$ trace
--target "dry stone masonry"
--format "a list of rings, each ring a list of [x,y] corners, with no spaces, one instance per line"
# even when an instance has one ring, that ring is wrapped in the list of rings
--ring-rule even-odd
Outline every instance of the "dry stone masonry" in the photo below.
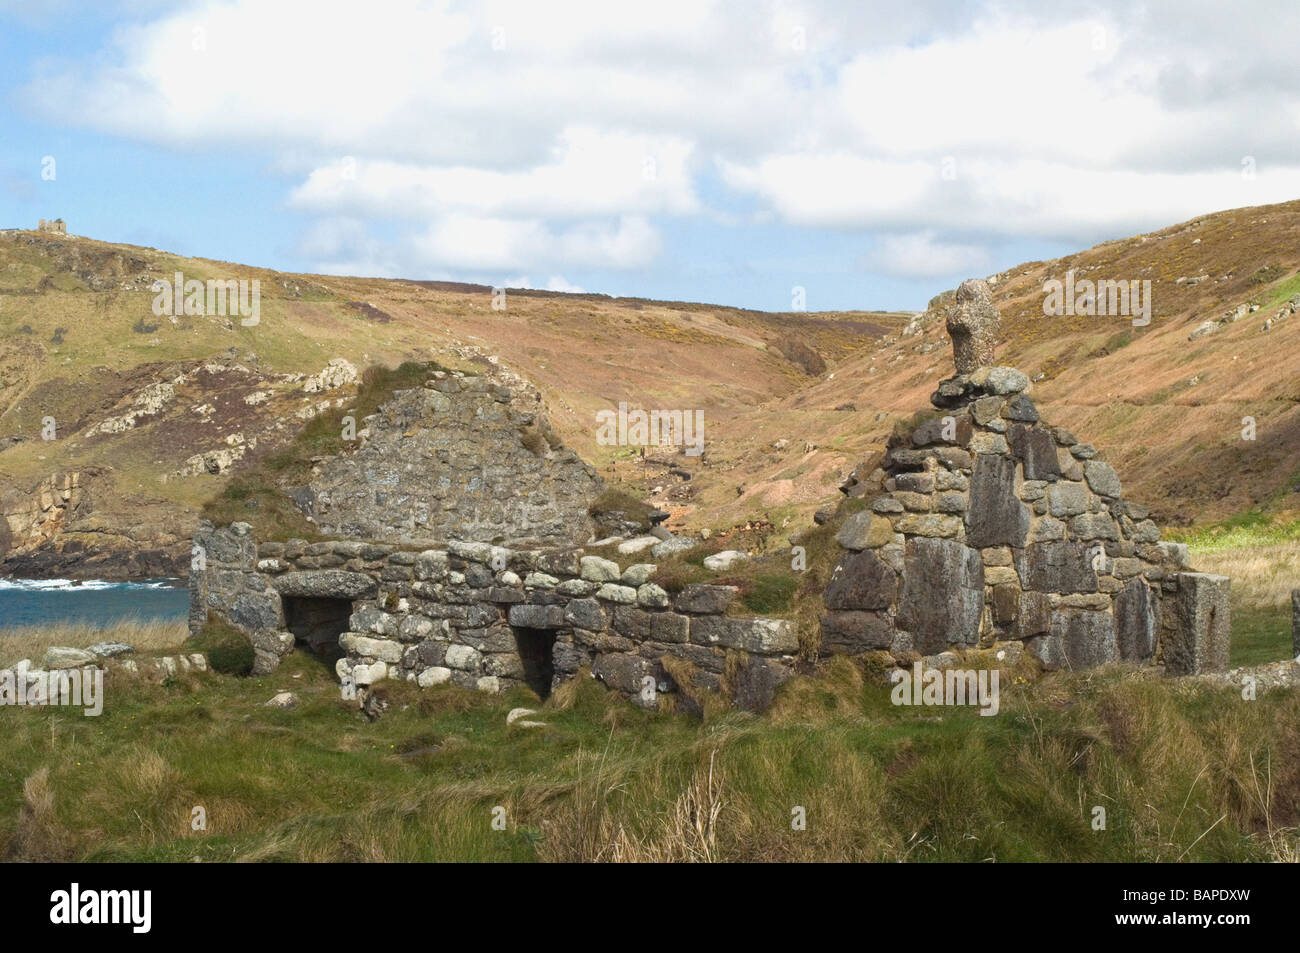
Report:
[[[997,317],[983,281],[964,281],[949,316],[958,375],[941,383],[931,399],[938,413],[889,443],[882,465],[869,475],[856,470],[842,489],[866,505],[844,522],[837,537],[844,551],[828,583],[821,629],[822,654],[887,651],[900,660],[1017,640],[1047,668],[1084,668],[1114,662],[1161,664],[1170,675],[1226,670],[1230,620],[1227,577],[1189,571],[1187,546],[1164,542],[1144,506],[1123,499],[1120,477],[1089,445],[1039,419],[1026,375],[1011,367],[988,366]]]
[[[192,575],[191,629],[197,631],[211,612],[251,635],[256,655],[255,672],[271,671],[297,643],[320,651],[336,643],[345,654],[336,664],[337,673],[362,688],[390,678],[428,687],[448,682],[494,693],[522,682],[543,696],[584,667],[608,686],[654,708],[659,694],[675,695],[687,711],[699,690],[722,691],[743,707],[758,710],[769,704],[776,688],[790,676],[798,642],[796,625],[790,620],[727,616],[738,590],[731,586],[692,585],[673,596],[653,582],[654,564],[626,566],[579,549],[512,550],[482,542],[451,541],[440,549],[353,540],[256,542],[247,523],[223,527],[201,524],[195,540],[207,554],[207,569]],[[689,692],[679,693],[678,679],[689,679]]]
[[[322,461],[310,485],[293,491],[295,501],[325,535],[367,539],[454,538],[550,545],[587,540],[593,526],[586,510],[600,488],[595,471],[570,450],[552,447],[546,442],[540,397],[535,390],[512,389],[483,377],[441,372],[423,388],[399,391],[357,432],[358,450]]]
[[[247,633],[254,646],[256,674],[271,671],[297,644],[336,660],[337,675],[363,690],[383,680],[403,680],[425,687],[448,683],[495,693],[523,683],[543,696],[582,669],[639,704],[697,710],[700,691],[720,691],[743,708],[762,709],[792,672],[799,638],[790,620],[735,617],[735,587],[693,584],[672,596],[653,581],[655,564],[620,565],[583,549],[594,529],[587,510],[601,489],[599,478],[570,451],[534,436],[542,409],[534,394],[484,379],[443,373],[422,389],[399,391],[359,430],[357,450],[319,461],[310,486],[294,489],[292,497],[330,540],[256,540],[250,525],[200,523],[193,539],[204,565],[190,574],[192,633],[214,616]]]

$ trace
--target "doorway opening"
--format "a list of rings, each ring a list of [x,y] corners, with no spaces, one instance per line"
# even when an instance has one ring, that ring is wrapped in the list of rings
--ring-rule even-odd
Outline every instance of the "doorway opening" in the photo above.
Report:
[[[515,637],[518,654],[522,663],[525,683],[544,700],[550,695],[554,677],[553,650],[556,637],[556,630],[551,630],[517,627],[511,627]]]
[[[313,655],[332,666],[344,653],[339,643],[339,636],[348,630],[352,609],[352,601],[345,599],[314,597],[283,597],[283,606],[287,629],[295,636],[295,645],[305,645]]]

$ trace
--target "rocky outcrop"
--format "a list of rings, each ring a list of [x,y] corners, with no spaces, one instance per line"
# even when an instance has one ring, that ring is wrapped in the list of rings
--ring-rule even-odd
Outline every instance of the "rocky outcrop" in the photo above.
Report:
[[[206,491],[198,484],[247,465],[248,458],[286,444],[308,420],[349,400],[345,385],[356,378],[354,366],[336,358],[314,376],[262,372],[256,354],[230,351],[224,356],[186,362],[161,362],[120,373],[97,367],[95,388],[70,388],[78,394],[66,413],[59,415],[57,438],[46,445],[55,460],[71,446],[85,447],[85,456],[105,463],[56,470],[34,484],[0,475],[0,576],[129,579],[185,576],[189,561],[189,536],[195,517],[190,500],[220,489],[215,484]],[[122,459],[149,460],[162,483],[187,482],[195,491],[182,502],[171,488],[119,477]],[[0,436],[0,452],[43,436],[21,431]],[[22,419],[30,425],[32,414],[10,414],[7,425]],[[27,397],[37,407],[45,400]]]
[[[33,490],[10,487],[0,495],[0,575],[23,578],[134,579],[182,576],[188,563],[188,544],[177,514],[154,513],[147,501],[129,514],[118,513],[115,519],[106,519],[96,510],[96,499],[112,493],[112,474],[103,467],[89,467],[77,470],[60,471],[40,481]]]
[[[0,543],[7,541],[7,545],[0,549],[0,559],[10,551],[35,548],[50,540],[62,531],[88,501],[82,474],[77,471],[64,471],[55,473],[40,481],[30,493],[10,493],[0,500],[0,511],[5,527],[0,532]]]

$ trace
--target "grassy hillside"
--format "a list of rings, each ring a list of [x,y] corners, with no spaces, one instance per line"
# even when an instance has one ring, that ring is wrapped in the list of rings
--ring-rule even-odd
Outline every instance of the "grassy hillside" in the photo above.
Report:
[[[79,471],[92,486],[81,506],[53,530],[52,547],[70,539],[90,549],[112,538],[116,545],[182,545],[198,509],[249,464],[286,444],[309,417],[351,403],[353,387],[311,392],[306,385],[332,359],[345,358],[359,369],[420,359],[472,370],[497,361],[542,387],[553,423],[565,441],[598,465],[608,466],[628,450],[595,445],[595,413],[624,401],[648,408],[704,408],[709,427],[806,384],[808,371],[868,347],[911,316],[872,313],[780,315],[701,305],[508,290],[505,310],[494,310],[492,288],[443,283],[298,276],[79,238],[12,231],[0,233],[0,513],[19,514],[40,482],[61,471]],[[261,282],[261,319],[251,328],[234,316],[154,316],[152,284],[179,271],[188,279],[255,279]],[[52,418],[57,440],[42,440],[42,428]],[[233,455],[234,459],[217,467],[204,461]],[[791,329],[797,329],[801,348],[790,347]]]
[[[0,512],[15,514],[51,474],[77,469],[90,487],[75,511],[49,524],[50,546],[149,545],[181,550],[196,512],[251,463],[285,445],[310,416],[351,406],[353,387],[308,393],[304,384],[333,358],[345,358],[358,368],[413,359],[478,369],[496,361],[541,387],[557,434],[611,480],[673,513],[668,526],[776,549],[837,496],[836,487],[848,469],[881,449],[895,421],[926,405],[936,382],[951,373],[951,355],[938,308],[912,323],[913,314],[849,313],[771,314],[707,305],[540,292],[507,291],[505,310],[494,310],[491,288],[451,283],[292,275],[79,238],[0,232]],[[1057,261],[1025,263],[992,278],[1003,318],[997,357],[1030,373],[1043,416],[1100,447],[1126,481],[1126,495],[1146,504],[1166,526],[1203,526],[1249,512],[1286,524],[1300,514],[1300,318],[1265,324],[1300,288],[1300,202],[1214,214],[1154,233],[1106,243]],[[597,445],[594,414],[624,401],[635,407],[703,410],[707,450],[702,457]],[[258,278],[262,287],[262,319],[255,328],[217,317],[155,318],[149,284],[179,270],[188,278]],[[1044,317],[1042,283],[1072,270],[1081,278],[1152,281],[1151,325],[1135,329],[1126,317]],[[1190,341],[1199,325],[1234,313],[1243,304],[1246,314]],[[39,439],[47,416],[58,421],[58,440]],[[1254,419],[1256,440],[1241,439],[1245,417]]]

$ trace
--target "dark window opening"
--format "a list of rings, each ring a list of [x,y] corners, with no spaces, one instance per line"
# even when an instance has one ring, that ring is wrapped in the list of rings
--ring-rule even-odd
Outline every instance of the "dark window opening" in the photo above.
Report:
[[[522,663],[525,683],[544,700],[550,695],[554,678],[553,649],[557,633],[553,630],[513,627],[518,654]]]
[[[332,664],[345,654],[338,641],[340,635],[348,630],[353,605],[350,600],[342,599],[311,597],[283,597],[283,604],[286,626],[295,637],[296,644],[305,645],[312,654],[324,661]]]

